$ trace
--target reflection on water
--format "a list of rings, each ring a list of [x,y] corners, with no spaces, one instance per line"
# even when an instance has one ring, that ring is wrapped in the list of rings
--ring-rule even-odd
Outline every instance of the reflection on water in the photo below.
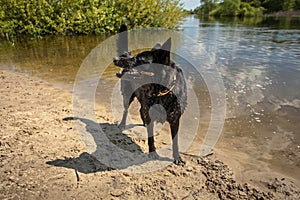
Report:
[[[299,170],[300,166],[300,92],[299,88],[300,82],[300,26],[299,19],[287,18],[256,18],[243,20],[200,20],[193,16],[189,16],[180,28],[183,34],[190,36],[199,46],[203,48],[214,58],[215,62],[223,77],[226,89],[227,111],[226,121],[223,133],[223,138],[219,148],[230,147],[246,153],[260,161],[264,161],[273,169],[279,170],[300,180]],[[6,69],[20,72],[39,77],[45,80],[71,88],[76,74],[83,60],[93,48],[106,38],[97,36],[79,36],[77,37],[48,37],[41,39],[24,39],[13,46],[4,41],[0,41],[0,69]],[[118,69],[111,65],[105,71],[102,77],[106,88],[113,87],[117,80],[115,74]],[[187,44],[179,42],[176,47],[176,51],[180,52],[181,48]],[[200,93],[205,85],[195,87]]]
[[[83,60],[90,52],[90,51],[106,38],[106,36],[78,36],[74,37],[68,36],[70,37],[47,37],[39,39],[21,38],[13,47],[8,41],[0,41],[0,69],[5,69],[20,72],[39,77],[48,81],[70,88],[75,78],[77,71]]]

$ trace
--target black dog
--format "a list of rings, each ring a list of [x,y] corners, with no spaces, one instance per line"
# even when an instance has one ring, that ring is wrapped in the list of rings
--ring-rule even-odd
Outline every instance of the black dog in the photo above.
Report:
[[[117,73],[117,77],[121,78],[121,90],[123,97],[124,111],[122,120],[119,126],[121,128],[125,128],[127,113],[128,115],[128,108],[136,96],[141,105],[140,112],[141,117],[144,124],[147,127],[149,152],[150,157],[155,158],[159,157],[155,150],[153,131],[154,121],[162,122],[168,121],[171,129],[174,163],[178,165],[184,165],[185,163],[179,155],[178,144],[178,131],[180,118],[184,111],[187,104],[187,92],[186,85],[182,70],[170,59],[171,37],[162,46],[158,44],[149,51],[144,51],[134,56],[132,56],[127,52],[113,59],[115,65],[122,68],[121,72]],[[158,104],[161,106],[153,106]]]

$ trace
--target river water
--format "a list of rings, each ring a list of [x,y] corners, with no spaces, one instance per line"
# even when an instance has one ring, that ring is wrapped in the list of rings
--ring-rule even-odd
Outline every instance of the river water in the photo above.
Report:
[[[270,170],[274,170],[300,180],[300,52],[300,18],[266,18],[239,20],[203,20],[193,16],[188,16],[179,28],[180,33],[190,38],[200,47],[205,50],[211,61],[221,75],[225,88],[226,108],[225,123],[217,148],[235,156],[238,161],[241,154],[251,158],[254,163],[248,164],[248,170],[258,170],[262,166],[267,166]],[[47,37],[39,39],[32,39],[26,38],[20,39],[13,45],[6,41],[0,41],[0,69],[10,70],[41,78],[52,83],[56,87],[60,87],[71,90],[78,70],[83,61],[95,47],[110,36],[80,36],[58,37]],[[211,102],[205,98],[209,93],[207,83],[202,84],[196,81],[193,86],[199,95],[204,97],[200,104],[203,122],[200,122],[200,131],[203,135],[208,126],[204,124],[210,116]],[[118,80],[114,74],[119,70],[113,66],[108,66],[102,76],[102,82],[106,89],[111,89]],[[179,43],[176,47],[179,53],[181,48],[189,49],[186,43]],[[101,104],[101,92],[98,92],[96,97]],[[198,55],[193,55],[196,59]]]
[[[247,21],[203,21],[191,16],[187,19],[182,27],[185,33],[192,37],[216,58],[216,64],[222,75],[226,90],[227,109],[226,120],[219,147],[225,149],[232,148],[239,152],[243,152],[258,162],[247,164],[249,169],[262,167],[261,163],[266,163],[271,170],[276,170],[294,177],[300,180],[300,92],[300,26],[299,19],[283,18],[270,18]]]

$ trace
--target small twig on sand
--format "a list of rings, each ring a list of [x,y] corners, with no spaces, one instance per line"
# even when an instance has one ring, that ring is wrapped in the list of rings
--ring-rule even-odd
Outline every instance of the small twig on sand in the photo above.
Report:
[[[77,177],[77,182],[81,181],[80,180],[80,178],[77,170],[75,168],[76,179]]]

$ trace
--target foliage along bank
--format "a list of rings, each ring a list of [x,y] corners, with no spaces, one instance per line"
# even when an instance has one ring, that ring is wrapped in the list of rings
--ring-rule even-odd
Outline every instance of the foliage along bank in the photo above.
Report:
[[[10,39],[22,35],[36,36],[51,35],[67,35],[90,34],[97,34],[109,32],[115,32],[119,27],[121,23],[127,23],[131,28],[150,27],[155,27],[174,28],[180,21],[184,15],[183,6],[179,0],[91,0],[0,0],[0,37]]]
[[[218,16],[228,16],[233,17],[231,16],[247,17],[260,16],[266,13],[269,13],[281,11],[289,11],[300,10],[300,0],[200,0],[201,6],[195,9],[195,13],[203,15]]]

